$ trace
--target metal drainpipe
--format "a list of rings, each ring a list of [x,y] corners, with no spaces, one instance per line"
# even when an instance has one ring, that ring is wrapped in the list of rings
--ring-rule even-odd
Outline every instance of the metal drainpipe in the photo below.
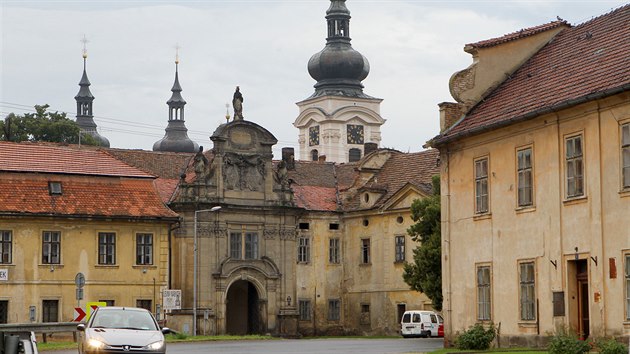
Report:
[[[168,234],[168,284],[168,289],[171,289],[172,275],[171,267],[172,261],[171,263],[172,253],[172,239],[171,241],[172,232],[180,228],[181,224],[179,220],[177,222],[173,228],[169,227]]]

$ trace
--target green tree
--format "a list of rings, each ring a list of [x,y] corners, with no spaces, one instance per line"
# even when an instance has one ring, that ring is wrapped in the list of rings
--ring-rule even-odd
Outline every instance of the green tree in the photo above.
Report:
[[[414,200],[411,207],[411,217],[416,223],[409,227],[407,232],[413,240],[421,244],[413,250],[413,262],[404,264],[403,279],[412,289],[423,293],[432,300],[433,306],[437,311],[441,311],[443,298],[442,293],[441,258],[441,230],[440,225],[441,217],[440,194],[440,176],[433,176],[433,193],[430,197]]]
[[[0,121],[0,140],[17,142],[28,141],[38,141],[68,143],[78,143],[80,128],[76,122],[66,117],[66,113],[52,112],[48,112],[49,105],[35,105],[35,113],[26,113],[22,115],[18,115],[11,113],[2,121]],[[81,144],[92,145],[97,145],[97,143],[89,134],[82,134],[81,139]]]

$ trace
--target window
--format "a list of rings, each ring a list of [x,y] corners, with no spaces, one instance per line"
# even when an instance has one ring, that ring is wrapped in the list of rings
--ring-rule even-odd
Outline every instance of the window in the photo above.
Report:
[[[299,311],[299,320],[302,321],[307,321],[311,320],[311,302],[308,300],[300,300],[298,301]]]
[[[625,257],[625,273],[626,293],[626,320],[630,320],[630,254],[626,254]]]
[[[518,206],[521,207],[529,206],[533,205],[533,201],[532,156],[532,149],[530,148],[517,151],[517,159],[518,167],[517,165],[518,181]]]
[[[6,230],[0,230],[0,264],[10,264],[12,261],[12,231]]]
[[[152,311],[152,300],[144,299],[137,299],[136,302],[136,307],[145,309],[149,311]]]
[[[258,234],[255,232],[247,232],[243,233],[239,232],[230,232],[230,256],[235,259],[257,259],[258,257]]]
[[[329,230],[338,230],[339,228],[339,224],[337,223],[330,223],[329,226]]]
[[[581,136],[575,136],[566,139],[566,149],[565,153],[566,159],[566,192],[567,198],[584,196],[584,189],[583,174],[584,176],[583,163],[582,138]]]
[[[339,264],[340,262],[340,248],[339,239],[337,238],[332,238],[330,239],[329,240],[329,263],[334,264]]]
[[[519,264],[520,270],[520,316],[521,320],[535,320],[536,316],[535,309],[535,279],[534,262],[528,262]]]
[[[99,233],[99,257],[98,264],[103,265],[112,265],[116,264],[116,237],[115,233]]]
[[[298,226],[300,230],[308,230],[310,228],[310,224],[306,222],[301,222],[303,223],[299,223]]]
[[[630,123],[622,125],[622,140],[621,144],[622,148],[622,170],[623,188],[630,188]]]
[[[317,149],[313,149],[312,151],[311,149],[311,160],[314,161],[318,161],[319,157],[319,154]]]
[[[105,306],[115,306],[115,300],[99,300],[99,302],[103,302],[107,305]]]
[[[355,162],[360,160],[361,158],[361,150],[357,148],[353,148],[349,149],[349,162]]]
[[[475,161],[475,198],[476,202],[475,211],[477,213],[487,213],[489,210],[488,204],[489,200],[488,191],[488,158],[484,158]]]
[[[405,260],[405,236],[396,236],[395,239],[395,262],[404,262]]]
[[[360,321],[361,324],[364,325],[369,325],[370,323],[370,304],[361,304]]]
[[[42,322],[58,322],[58,300],[43,300],[42,305],[42,309],[43,313]]]
[[[490,272],[490,266],[482,266],[477,268],[477,316],[478,320],[491,320],[491,295]]]
[[[54,231],[44,231],[42,238],[42,264],[60,264],[60,232]]]
[[[52,195],[61,195],[62,193],[62,186],[61,182],[56,182],[50,181],[49,184],[49,194]]]
[[[397,323],[400,323],[406,310],[406,304],[397,304]]]
[[[298,263],[308,263],[310,260],[310,241],[308,237],[299,237],[298,240]]]
[[[0,303],[0,324],[4,324],[8,323],[8,305],[9,301],[3,300],[1,300]]]
[[[137,233],[136,236],[136,265],[153,265],[153,234],[145,233]]]
[[[331,321],[338,321],[340,318],[340,300],[338,299],[333,299],[328,301],[328,320]]]
[[[364,264],[369,264],[370,262],[370,239],[362,239],[361,242],[361,263]]]

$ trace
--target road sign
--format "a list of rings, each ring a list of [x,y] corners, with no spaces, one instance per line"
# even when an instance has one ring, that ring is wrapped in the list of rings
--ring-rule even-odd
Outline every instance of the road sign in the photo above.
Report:
[[[163,307],[164,311],[177,310],[181,309],[181,290],[163,290]]]
[[[82,300],[83,298],[84,293],[82,288],[78,288],[74,290],[76,290],[76,300]]]
[[[75,322],[79,322],[83,320],[86,316],[86,312],[81,308],[79,307],[75,307],[74,310],[74,317],[73,321]]]
[[[87,302],[86,306],[87,312],[87,316],[88,318],[92,315],[90,314],[99,307],[103,307],[107,306],[107,303],[105,302]]]
[[[75,283],[78,288],[83,288],[85,284],[85,277],[83,273],[80,272],[76,274],[75,279]]]

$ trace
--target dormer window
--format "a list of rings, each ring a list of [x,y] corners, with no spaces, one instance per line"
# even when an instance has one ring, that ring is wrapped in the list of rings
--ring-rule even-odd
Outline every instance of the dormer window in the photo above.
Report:
[[[52,195],[61,195],[62,193],[62,184],[61,182],[49,181],[48,185],[49,187],[49,194]]]

